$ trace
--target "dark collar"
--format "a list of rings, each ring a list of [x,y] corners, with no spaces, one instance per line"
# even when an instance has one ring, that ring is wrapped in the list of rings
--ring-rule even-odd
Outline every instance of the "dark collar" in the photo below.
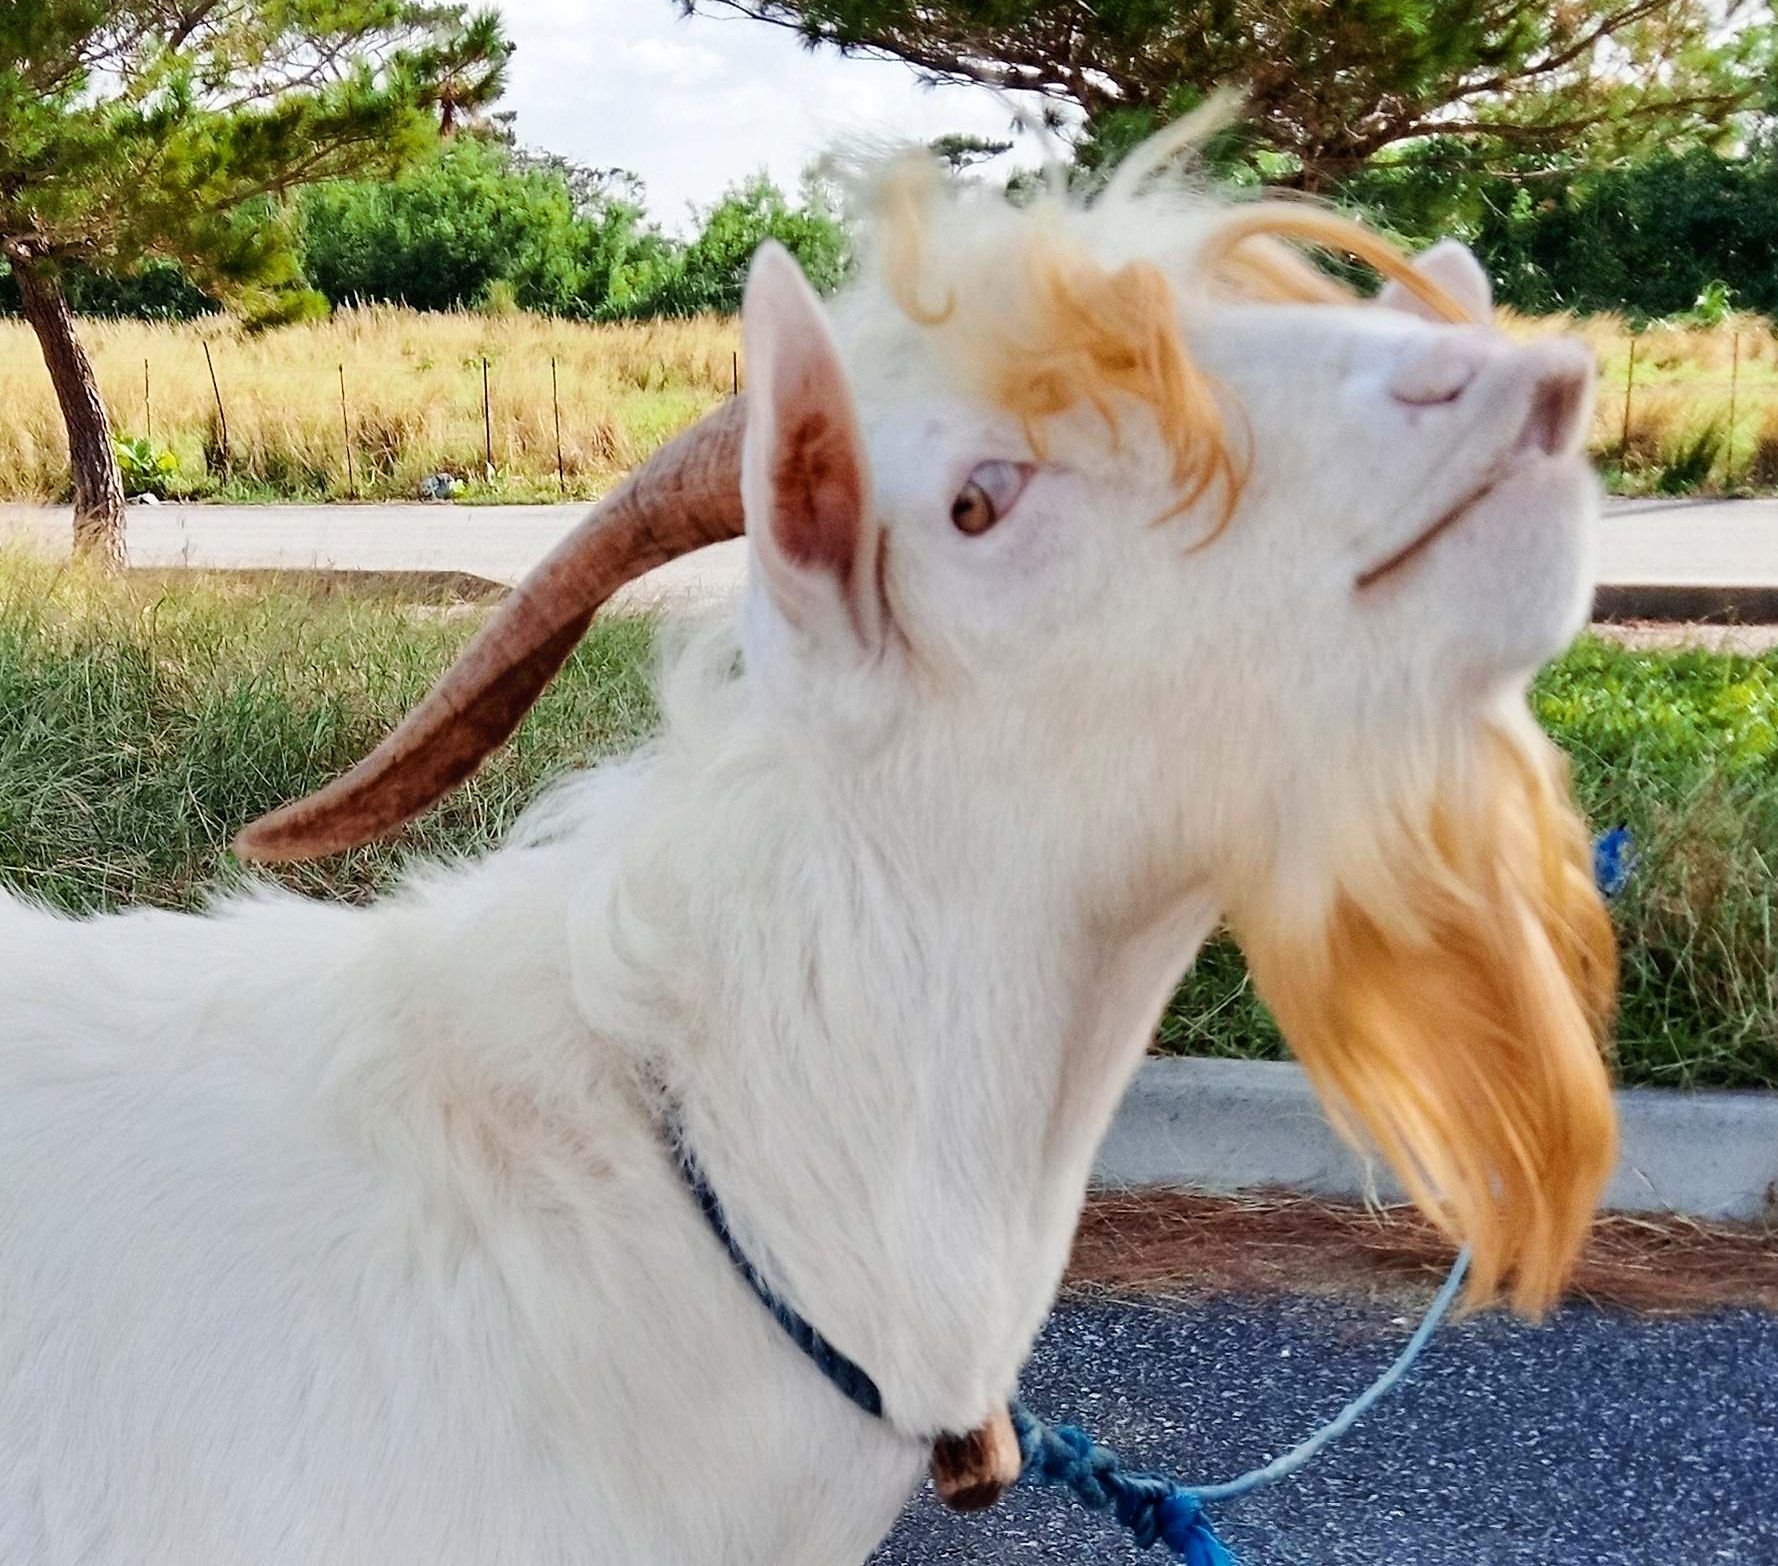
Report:
[[[676,1122],[671,1122],[668,1137],[680,1175],[712,1233],[721,1245],[737,1273],[794,1344],[846,1398],[868,1416],[883,1419],[883,1400],[876,1382],[862,1367],[832,1345],[806,1318],[772,1289],[733,1235],[720,1201]]]
[[[736,1240],[720,1202],[691,1149],[676,1116],[666,1116],[666,1136],[685,1187],[737,1273],[791,1341],[841,1394],[868,1417],[885,1420],[882,1395],[873,1378],[859,1365],[831,1344],[804,1316],[774,1291]],[[1007,1489],[1017,1483],[1043,1429],[1015,1402],[964,1436],[941,1432],[933,1438],[930,1471],[936,1496],[951,1509],[967,1513],[992,1506]],[[1107,1505],[1103,1488],[1097,1505]]]

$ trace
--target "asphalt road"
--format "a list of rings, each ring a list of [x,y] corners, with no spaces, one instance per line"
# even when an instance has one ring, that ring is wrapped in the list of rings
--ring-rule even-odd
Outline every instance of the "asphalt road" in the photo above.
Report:
[[[363,505],[309,506],[165,506],[132,508],[129,537],[132,560],[138,565],[464,572],[508,584],[520,578],[585,511],[585,506]],[[1645,500],[1614,502],[1601,533],[1601,581],[1607,584],[1778,586],[1778,500],[1718,501]],[[639,598],[709,597],[732,590],[744,569],[743,545],[728,543],[671,564],[639,583]],[[67,508],[0,505],[0,537],[10,533],[61,549],[69,536]]]
[[[1442,1330],[1405,1384],[1305,1472],[1220,1513],[1219,1526],[1245,1566],[1778,1566],[1778,1316],[1745,1311],[1689,1320],[1647,1320],[1570,1307],[1542,1328],[1491,1315]],[[1377,1310],[1318,1300],[1218,1302],[1181,1307],[1156,1303],[1063,1305],[1051,1322],[1024,1380],[1025,1400],[1045,1418],[1075,1420],[1126,1457],[1197,1483],[1225,1479],[1288,1448],[1363,1387],[1394,1354],[1410,1324]],[[1129,1547],[1112,1523],[1049,1491],[1017,1491],[990,1514],[956,1518],[923,1497],[875,1559],[879,1566],[938,1566],[942,1563],[1157,1563],[1170,1557]]]

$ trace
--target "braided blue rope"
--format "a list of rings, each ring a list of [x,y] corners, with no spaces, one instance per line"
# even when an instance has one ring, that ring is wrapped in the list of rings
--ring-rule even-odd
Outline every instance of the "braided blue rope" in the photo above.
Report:
[[[1124,1469],[1120,1458],[1074,1425],[1049,1426],[1016,1400],[1010,1410],[1024,1465],[1020,1480],[1037,1485],[1066,1487],[1081,1504],[1091,1510],[1110,1510],[1141,1548],[1161,1543],[1190,1566],[1235,1566],[1235,1559],[1203,1508],[1209,1504],[1235,1500],[1296,1472],[1347,1430],[1405,1377],[1455,1300],[1467,1273],[1470,1253],[1462,1250],[1414,1333],[1382,1376],[1311,1436],[1275,1460],[1222,1484],[1186,1488],[1157,1473]]]

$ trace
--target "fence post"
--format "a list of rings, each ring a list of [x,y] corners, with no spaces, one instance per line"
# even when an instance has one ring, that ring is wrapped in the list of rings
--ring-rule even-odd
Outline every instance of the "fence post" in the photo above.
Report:
[[[1634,378],[1638,341],[1637,336],[1631,335],[1622,426],[1620,442],[1619,463],[1621,469],[1626,463],[1631,424]]]
[[[349,420],[343,362],[338,364],[338,374],[346,471],[349,498],[355,501],[357,497],[355,477],[355,470]]]
[[[733,352],[731,356],[732,384],[732,393],[738,396],[740,388],[738,369],[738,352]]]
[[[145,357],[143,361],[143,378],[146,436],[151,445],[153,440],[152,405],[149,359]]]
[[[222,465],[226,476],[231,465],[230,442],[225,410],[209,344],[207,339],[201,339],[218,415]]]
[[[1733,338],[1732,355],[1731,388],[1723,478],[1725,490],[1732,484],[1733,464],[1736,429],[1739,349],[1739,334],[1737,330]]]
[[[486,356],[482,357],[482,380],[484,415],[484,445],[485,479],[491,483],[495,473],[492,452],[490,387],[489,380],[489,362]]]
[[[552,406],[554,421],[559,494],[565,494],[565,471],[562,440],[556,356],[552,354],[551,359],[552,393]]]

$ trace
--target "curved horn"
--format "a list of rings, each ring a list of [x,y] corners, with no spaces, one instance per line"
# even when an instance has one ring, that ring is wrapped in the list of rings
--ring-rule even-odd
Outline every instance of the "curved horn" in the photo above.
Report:
[[[243,860],[285,862],[317,858],[372,841],[415,818],[464,780],[508,738],[583,636],[596,611],[621,586],[666,561],[743,533],[740,476],[746,399],[737,396],[670,443],[603,501],[515,589],[428,694],[372,754],[327,787],[251,823],[233,842]]]

